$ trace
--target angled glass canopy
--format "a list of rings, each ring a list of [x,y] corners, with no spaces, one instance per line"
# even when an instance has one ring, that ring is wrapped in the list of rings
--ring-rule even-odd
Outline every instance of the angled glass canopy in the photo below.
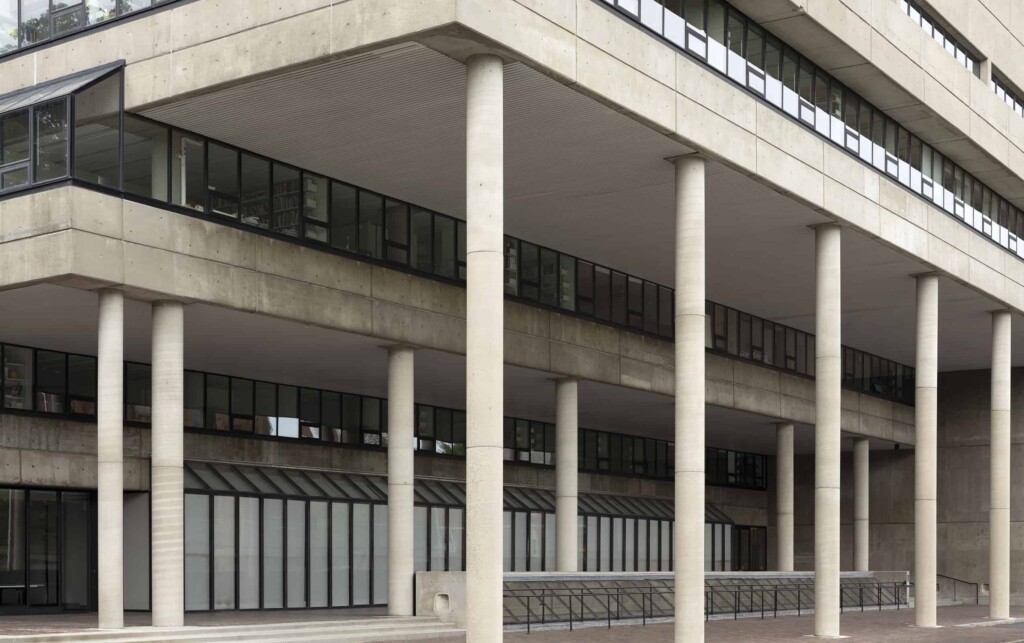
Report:
[[[185,465],[185,491],[274,496],[299,499],[320,499],[357,502],[383,503],[387,502],[387,479],[383,476],[294,469],[252,465],[187,461]],[[611,494],[579,493],[579,512],[584,515],[673,520],[674,505],[669,499],[624,496]],[[416,478],[414,492],[417,504],[435,506],[464,507],[466,500],[465,484],[461,482]],[[506,485],[504,489],[504,510],[554,513],[556,504],[554,490]],[[728,516],[713,504],[705,504],[705,523],[734,524]]]

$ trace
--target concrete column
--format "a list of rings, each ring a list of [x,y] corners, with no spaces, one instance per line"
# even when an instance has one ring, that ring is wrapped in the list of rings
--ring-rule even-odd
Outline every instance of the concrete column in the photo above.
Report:
[[[121,291],[105,289],[99,292],[98,319],[97,389],[97,512],[98,535],[97,550],[98,562],[98,627],[102,629],[122,628],[124,624],[123,504],[123,383],[124,297]]]
[[[556,383],[556,527],[557,572],[577,572],[578,528],[578,401],[578,382],[572,379],[560,379]]]
[[[388,349],[388,526],[388,613],[392,616],[412,616],[414,607],[414,472],[414,351],[411,347],[398,346]]]
[[[994,619],[1009,619],[1011,545],[1010,540],[1011,450],[1011,313],[1007,311],[993,312],[992,361],[991,378],[990,503],[990,617]]]
[[[815,636],[833,638],[840,636],[840,524],[841,410],[841,230],[835,223],[816,227],[816,351],[815,512],[814,537],[815,572]]]
[[[777,544],[777,571],[790,572],[794,570],[794,425],[790,423],[779,423],[776,430],[777,445],[776,458],[776,506]]]
[[[502,576],[503,572],[503,270],[503,63],[498,56],[477,54],[467,60],[467,281],[466,363],[467,373],[467,640],[476,643],[496,643],[502,641],[503,627]]]
[[[705,350],[704,345],[705,309],[705,159],[696,155],[688,155],[675,160],[676,243],[675,248],[675,478],[674,482],[675,504],[674,563],[675,577],[675,642],[694,643],[704,641],[704,545],[705,497]]]
[[[991,59],[985,58],[979,62],[979,78],[988,86],[990,87],[993,75]]]
[[[915,412],[915,559],[914,573],[915,593],[915,624],[920,627],[936,627],[936,543],[937,521],[936,512],[937,496],[937,376],[938,296],[938,274],[917,275],[916,369]]]
[[[159,301],[152,305],[152,421],[151,425],[152,455],[151,494],[152,580],[152,625],[159,627],[179,627],[183,625],[184,609],[184,539],[183,453],[183,304],[172,301]]]
[[[870,440],[866,438],[859,438],[854,440],[853,458],[854,480],[854,542],[853,553],[854,571],[870,571],[870,520],[869,516],[870,470]]]

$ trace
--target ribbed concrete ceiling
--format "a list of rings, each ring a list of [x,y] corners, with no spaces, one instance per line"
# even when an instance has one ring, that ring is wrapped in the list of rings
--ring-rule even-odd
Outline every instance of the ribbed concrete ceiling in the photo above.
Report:
[[[465,173],[465,66],[421,45],[411,43],[204,94],[151,110],[146,115],[458,217],[464,217]],[[663,159],[688,151],[685,146],[519,63],[506,67],[505,149],[506,153],[506,232],[669,285],[673,282],[673,170]],[[826,218],[728,167],[712,163],[708,169],[708,298],[813,332],[814,240],[809,226]],[[914,358],[914,275],[925,266],[851,230],[843,235],[844,343],[910,364]],[[986,313],[995,303],[945,279],[941,288],[940,369],[955,370],[988,367],[990,328]],[[1024,365],[1024,328],[1017,323],[1015,361]]]

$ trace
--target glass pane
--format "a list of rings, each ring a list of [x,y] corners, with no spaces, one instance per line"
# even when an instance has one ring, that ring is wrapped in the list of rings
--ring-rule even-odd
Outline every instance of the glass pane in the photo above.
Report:
[[[270,173],[270,161],[245,153],[241,154],[240,199],[240,217],[242,222],[251,225],[266,229],[270,227],[271,216]]]
[[[22,26],[21,33],[21,41],[23,45],[41,42],[49,38],[51,34],[50,29],[50,0],[22,0],[21,15]]]
[[[50,413],[63,413],[65,409],[66,363],[66,354],[55,352],[39,350],[36,355],[36,366],[37,370],[36,385],[36,399],[35,410]]]
[[[90,516],[92,512],[91,494],[87,492],[65,492],[61,496],[62,526],[61,542],[62,568],[61,589],[62,607],[66,610],[87,610],[89,605],[91,567],[90,560],[90,552],[93,542]],[[3,495],[0,491],[0,512],[2,512]],[[131,556],[131,551],[127,546],[125,552],[127,556]],[[0,519],[0,529],[3,529],[3,519]],[[0,585],[4,584],[0,570]],[[130,536],[126,533],[126,539],[130,544]],[[2,545],[0,545],[0,556],[2,556]],[[126,503],[126,511],[130,511],[129,507]]]
[[[281,437],[294,438],[299,437],[298,400],[298,388],[291,386],[282,386],[277,387],[278,391],[277,428],[276,435]]]
[[[68,155],[67,134],[68,125],[66,98],[57,100],[34,107],[35,119],[35,140],[34,183],[67,176],[67,159]]]
[[[206,413],[205,428],[221,431],[226,431],[230,430],[229,405],[229,380],[226,376],[206,375]]]
[[[310,586],[309,607],[328,607],[328,502],[309,502],[309,578]]]
[[[529,514],[529,571],[543,571],[543,559],[544,547],[543,532],[544,514],[537,512],[533,512]]]
[[[71,413],[79,415],[96,415],[97,375],[96,358],[92,357],[76,355],[68,355],[68,385],[69,409]]]
[[[434,270],[435,274],[448,278],[455,278],[455,221],[449,217],[434,214],[434,244],[433,248]]]
[[[18,0],[0,0],[0,54],[6,53],[12,51],[18,47]],[[3,599],[0,599],[1,605]]]
[[[373,599],[373,603],[379,605],[386,604],[388,599],[388,508],[384,505],[375,505],[373,509]]]
[[[214,496],[214,609],[235,609],[235,498],[231,496]]]
[[[309,220],[322,223],[328,223],[328,182],[326,178],[306,173],[304,177],[304,195],[303,206],[304,216]]]
[[[383,207],[384,201],[382,196],[366,191],[360,190],[359,195],[359,251],[363,254],[380,259],[383,255]]]
[[[239,214],[240,179],[239,154],[237,150],[211,142],[208,147],[208,184],[211,212],[236,219]]]
[[[334,248],[352,252],[357,252],[357,213],[356,188],[337,182],[333,182],[331,192],[331,244]]]
[[[24,523],[26,507],[25,490],[0,489],[0,585],[9,589],[0,593],[0,606],[18,605],[24,603],[25,589],[25,540]]]
[[[371,529],[370,518],[370,504],[353,504],[352,509],[352,541],[353,570],[352,605],[367,605],[370,601],[370,533]]]
[[[464,509],[449,508],[448,547],[448,571],[464,571],[463,554],[464,530]]]
[[[237,378],[231,378],[231,400],[232,430],[239,431],[252,432],[254,427],[253,415],[254,385],[252,380]]]
[[[268,499],[263,499],[263,598],[264,608],[278,608],[283,607],[284,568],[283,563],[283,501],[279,499]]]
[[[349,544],[349,521],[350,505],[346,503],[331,503],[332,519],[331,539],[332,555],[331,559],[332,571],[332,590],[331,594],[332,606],[346,606],[350,605],[349,577],[351,550]]]
[[[238,605],[239,609],[259,609],[259,498],[241,497],[238,500],[239,526],[238,544],[239,586],[239,598]]]
[[[124,191],[134,195],[166,202],[168,198],[168,171],[170,135],[168,128],[125,113],[124,118]]]
[[[294,237],[299,236],[301,191],[299,182],[300,174],[298,170],[275,162],[273,166],[272,207],[272,230],[279,233]]]
[[[414,567],[415,571],[428,571],[428,564],[427,549],[428,539],[427,534],[428,512],[428,507],[416,506],[414,509]]]
[[[209,496],[197,494],[185,494],[184,546],[185,566],[185,610],[210,610],[210,549]]]
[[[305,582],[306,574],[306,502],[302,500],[287,500],[287,607],[292,608],[306,606],[306,586]]]
[[[110,77],[76,95],[75,102],[75,176],[80,179],[117,189],[120,185],[120,144],[121,74],[115,74]]]
[[[387,245],[387,251],[386,258],[390,261],[405,264],[409,261],[409,205],[388,199],[385,206],[385,229]]]
[[[125,421],[149,423],[151,419],[151,366],[144,364],[126,363],[125,369]]]
[[[29,604],[35,606],[55,607],[59,605],[58,594],[58,585],[60,562],[59,558],[58,507],[57,492],[32,490],[28,495],[29,502],[28,515],[28,572],[27,592]]]
[[[172,134],[172,146],[173,154],[171,172],[172,203],[178,205],[199,211],[204,211],[206,192],[204,182],[205,167],[204,150],[204,140],[188,136],[176,130]]]
[[[336,443],[341,442],[342,437],[341,432],[341,394],[334,392],[325,392],[322,393],[321,400],[322,407],[321,412],[322,416],[321,423],[321,427],[323,439],[327,441]]]
[[[430,571],[446,571],[446,534],[445,509],[437,507],[430,507]]]
[[[254,404],[256,433],[262,435],[276,435],[277,425],[277,388],[275,384],[264,382],[256,382],[254,387],[255,399]]]
[[[428,272],[433,271],[432,254],[432,223],[433,215],[428,211],[413,207],[411,213],[410,238],[410,266],[415,269]]]

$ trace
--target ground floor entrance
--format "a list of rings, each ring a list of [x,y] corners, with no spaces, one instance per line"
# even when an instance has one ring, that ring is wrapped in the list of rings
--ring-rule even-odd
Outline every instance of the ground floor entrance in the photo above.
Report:
[[[85,611],[95,609],[96,582],[95,511],[94,492],[29,488],[0,488],[0,613],[46,613],[66,611]]]

